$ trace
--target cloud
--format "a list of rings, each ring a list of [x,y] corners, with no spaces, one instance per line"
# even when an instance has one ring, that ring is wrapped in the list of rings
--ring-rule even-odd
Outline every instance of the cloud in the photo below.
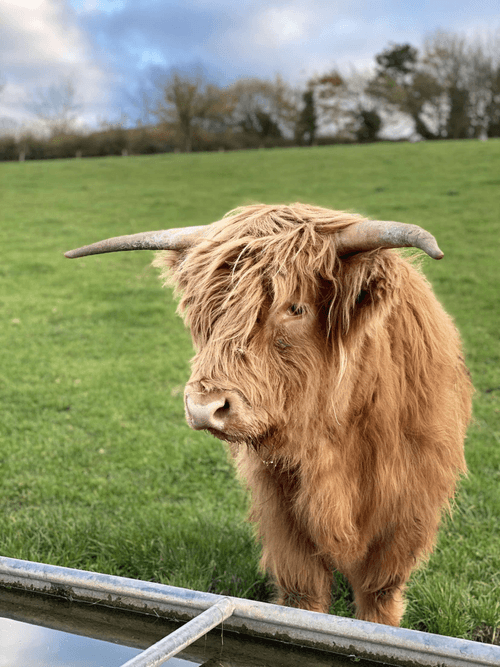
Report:
[[[415,37],[415,33],[410,30],[395,31],[393,26],[382,20],[367,16],[362,0],[351,2],[348,8],[343,4],[321,0],[311,0],[308,4],[292,2],[283,2],[265,7],[261,4],[256,4],[249,10],[245,21],[234,22],[224,34],[212,34],[204,45],[205,57],[208,61],[218,59],[230,63],[232,71],[236,73],[234,63],[238,65],[237,75],[251,75],[271,77],[280,72],[291,83],[301,84],[312,75],[350,64],[363,68],[373,64],[375,54],[383,48],[391,38],[404,40]]]
[[[291,83],[301,86],[312,76],[337,67],[347,73],[351,64],[358,69],[373,67],[375,55],[392,43],[409,43],[420,48],[426,34],[438,29],[465,32],[491,30],[500,25],[497,0],[435,0],[431,3],[411,3],[407,0],[382,0],[376,3],[358,0],[347,3],[340,0],[274,0],[264,3],[260,0],[153,0],[0,0],[0,78],[8,83],[0,97],[0,114],[26,118],[25,105],[36,86],[47,87],[69,78],[73,81],[88,123],[99,117],[108,118],[132,106],[130,102],[145,83],[153,68],[200,66],[223,86],[241,77],[273,78],[278,73]]]
[[[278,72],[291,82],[302,82],[306,77],[338,66],[347,70],[350,64],[362,69],[374,66],[374,56],[391,43],[410,43],[419,47],[427,33],[440,27],[451,30],[463,29],[463,20],[488,22],[488,15],[500,26],[500,18],[493,5],[499,0],[478,0],[472,4],[462,0],[436,0],[431,4],[420,5],[399,0],[382,0],[376,4],[358,0],[347,3],[336,0],[311,0],[307,3],[290,0],[275,0],[269,3],[247,2],[239,13],[225,8],[231,19],[223,28],[210,34],[199,50],[200,56],[207,62],[217,61],[227,63],[228,73],[271,76]]]
[[[82,120],[94,121],[100,108],[103,115],[107,109],[107,93],[110,77],[93,58],[88,38],[78,25],[73,11],[63,3],[56,0],[0,0],[0,74],[5,85],[0,97],[0,117],[15,117],[22,122],[29,122],[31,115],[27,107],[35,89],[48,87],[68,79],[73,82],[83,109],[88,109],[82,116]]]
[[[294,43],[305,38],[312,21],[312,17],[310,12],[291,6],[286,7],[269,7],[256,17],[255,36],[255,44],[280,47],[286,44]]]

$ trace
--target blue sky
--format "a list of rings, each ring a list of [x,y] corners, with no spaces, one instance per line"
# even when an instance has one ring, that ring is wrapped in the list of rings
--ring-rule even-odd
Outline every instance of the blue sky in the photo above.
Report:
[[[74,83],[81,106],[82,119],[88,123],[116,119],[122,112],[132,116],[138,112],[139,93],[151,78],[154,68],[201,66],[211,78],[223,85],[241,77],[273,77],[278,73],[292,84],[301,85],[311,76],[338,67],[347,71],[350,65],[363,70],[373,65],[374,55],[392,43],[410,43],[419,48],[426,36],[438,28],[470,36],[480,35],[500,38],[500,3],[496,0],[424,0],[418,3],[393,0],[354,0],[347,2],[324,0],[259,2],[254,0],[72,0],[0,0],[0,79],[5,84],[0,96],[0,126],[15,122],[30,122],[27,107],[34,91],[70,78]]]

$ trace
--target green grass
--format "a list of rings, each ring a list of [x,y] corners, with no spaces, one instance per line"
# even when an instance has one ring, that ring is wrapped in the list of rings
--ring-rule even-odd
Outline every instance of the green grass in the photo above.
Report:
[[[498,286],[499,282],[500,144],[499,140],[333,147],[228,153],[0,164],[1,255],[0,268],[0,361],[1,438],[0,554],[265,600],[270,592],[257,567],[258,552],[245,519],[247,502],[219,441],[188,429],[183,418],[182,387],[189,375],[190,337],[175,312],[171,292],[161,289],[149,253],[127,253],[67,261],[62,256],[63,251],[106,237],[145,230],[211,222],[235,206],[256,201],[277,202],[300,201],[423,225],[436,235],[446,257],[442,262],[424,261],[424,270],[462,332],[475,387],[475,418],[466,445],[470,474],[461,486],[453,518],[445,521],[431,561],[412,576],[404,625],[457,636],[497,641],[500,612],[500,403]],[[340,579],[334,613],[352,614],[348,588]]]

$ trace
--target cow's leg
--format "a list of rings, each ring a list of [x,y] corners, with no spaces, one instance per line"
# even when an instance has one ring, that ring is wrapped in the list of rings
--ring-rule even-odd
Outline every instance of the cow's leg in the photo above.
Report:
[[[395,626],[399,626],[405,607],[403,593],[408,579],[416,561],[414,554],[408,547],[408,542],[391,532],[373,541],[369,546],[367,552],[361,561],[346,572],[348,578],[353,588],[356,607],[356,615],[358,619]]]
[[[356,608],[356,617],[359,619],[398,627],[405,610],[405,605],[403,595],[403,586],[395,587],[390,587],[374,592],[364,591],[360,588],[354,588],[354,593]]]
[[[300,544],[296,539],[297,535],[290,535],[283,540],[283,534],[280,544],[275,543],[270,547],[269,541],[263,540],[264,551],[261,563],[272,575],[277,587],[278,594],[276,602],[283,605],[324,613],[328,613],[331,602],[331,589],[333,576],[332,569],[327,566],[323,559],[315,554],[312,545],[307,543],[306,538]]]
[[[309,610],[327,613],[330,607],[333,572],[305,532],[299,525],[293,514],[293,499],[296,491],[294,487],[294,475],[287,470],[280,473],[276,468],[266,468],[261,461],[251,453],[238,456],[239,469],[246,479],[252,493],[252,501],[250,520],[257,525],[257,533],[262,545],[261,568],[271,574],[277,588],[277,603]]]

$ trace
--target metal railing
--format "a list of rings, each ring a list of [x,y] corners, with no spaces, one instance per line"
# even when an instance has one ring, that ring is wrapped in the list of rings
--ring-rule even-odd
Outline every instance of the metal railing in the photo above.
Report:
[[[234,605],[230,598],[222,598],[222,599],[190,621],[141,653],[125,663],[122,667],[155,667],[162,664],[227,619],[234,612]]]
[[[312,612],[242,599],[215,595],[143,581],[0,557],[0,585],[15,587],[36,592],[53,594],[80,601],[155,614],[171,619],[187,621],[183,626],[127,662],[123,667],[155,667],[162,664],[223,621],[225,629],[263,638],[278,640],[293,644],[395,665],[418,665],[424,667],[500,667],[500,647],[486,644]]]

